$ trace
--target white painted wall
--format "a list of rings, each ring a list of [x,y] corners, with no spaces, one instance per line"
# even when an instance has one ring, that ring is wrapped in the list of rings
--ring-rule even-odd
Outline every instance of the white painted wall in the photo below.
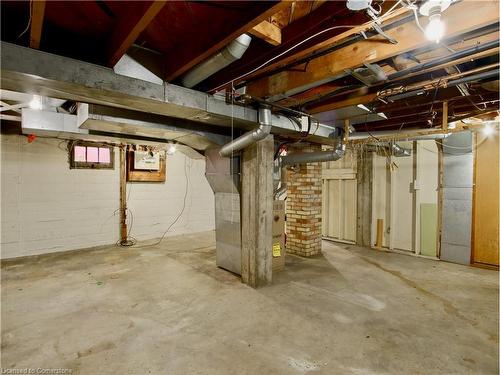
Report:
[[[387,157],[374,154],[373,163],[372,216],[372,230],[371,237],[373,246],[376,240],[376,227],[377,219],[384,219],[384,237],[383,246],[393,249],[412,251],[420,254],[420,203],[437,203],[438,165],[438,159],[437,148],[434,140],[416,141],[416,153],[412,152],[412,157]],[[404,148],[413,148],[413,143],[398,143]]]
[[[30,145],[25,137],[16,135],[2,135],[0,140],[1,150],[1,259],[76,249],[116,243],[119,236],[119,173],[118,152],[115,152],[115,170],[93,170],[69,169],[67,152],[63,141],[39,138]],[[185,169],[188,177],[188,192],[185,211],[182,216],[166,236],[205,231],[214,229],[214,195],[205,177],[205,161],[189,158],[179,152],[167,158],[167,181],[163,183],[127,183],[128,205],[133,214],[132,235],[139,240],[143,240],[160,237],[181,210],[186,186]]]

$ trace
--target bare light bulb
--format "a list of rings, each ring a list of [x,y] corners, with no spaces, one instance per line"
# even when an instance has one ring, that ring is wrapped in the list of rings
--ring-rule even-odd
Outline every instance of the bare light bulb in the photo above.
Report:
[[[425,34],[428,39],[437,43],[442,39],[445,33],[445,26],[441,18],[441,14],[434,14],[429,17],[429,22],[425,29]]]
[[[37,110],[41,110],[42,108],[42,101],[40,96],[36,95],[34,95],[32,100],[30,101],[29,106],[32,109]]]
[[[493,134],[494,130],[494,127],[490,124],[486,124],[482,130],[482,131],[485,136],[489,136]]]
[[[169,146],[168,146],[166,151],[167,155],[171,155],[170,156],[175,154],[176,150],[176,148],[175,144],[169,144]]]

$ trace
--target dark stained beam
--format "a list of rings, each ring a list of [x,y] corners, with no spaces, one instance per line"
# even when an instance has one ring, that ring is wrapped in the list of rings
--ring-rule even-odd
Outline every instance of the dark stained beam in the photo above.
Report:
[[[29,44],[30,48],[39,49],[41,40],[43,24],[46,4],[45,0],[40,0],[38,1],[32,1],[31,8],[32,6],[31,12],[32,12],[31,16],[30,39]]]
[[[113,67],[120,59],[134,42],[140,34],[143,31],[162,9],[166,3],[165,1],[145,1],[143,2],[138,2],[138,8],[132,11],[124,18],[118,20],[109,40],[108,51],[108,66]]]
[[[347,69],[352,69],[360,66],[367,62],[372,63],[378,62],[408,51],[424,47],[430,43],[416,25],[414,20],[386,31],[388,35],[396,39],[399,43],[395,44],[388,43],[378,35],[367,40],[363,40],[314,59],[293,71],[285,71],[249,84],[247,94],[261,98],[284,94],[288,92],[300,90],[301,87],[310,87],[314,82],[323,83],[327,79],[340,75]],[[443,15],[444,21],[453,21],[447,23],[447,38],[454,37],[478,28],[496,23],[499,19],[499,4],[497,0],[481,1],[481,8],[472,1],[465,1],[451,6]]]
[[[336,1],[327,1],[309,14],[286,26],[281,30],[282,36],[282,43],[275,48],[271,48],[267,45],[254,43],[250,45],[249,49],[238,62],[239,63],[222,70],[211,77],[204,83],[202,89],[208,91],[213,89],[256,68],[272,58],[285,51],[294,45],[315,34],[339,22],[349,14],[344,2]],[[332,36],[332,32],[327,32],[317,36],[310,41],[305,43],[298,48],[283,56],[284,58],[301,50],[312,46]],[[265,71],[266,67],[259,71],[259,73]],[[363,22],[367,21],[365,17]]]
[[[285,8],[290,6],[290,2],[286,1],[263,1],[253,3],[252,7],[246,12],[244,21],[224,35],[222,35],[216,40],[207,40],[209,33],[204,34],[202,29],[196,31],[186,33],[185,40],[179,40],[178,44],[184,46],[176,51],[176,55],[172,58],[168,59],[165,64],[165,81],[172,81],[215,53],[241,35],[267,19],[274,14]]]

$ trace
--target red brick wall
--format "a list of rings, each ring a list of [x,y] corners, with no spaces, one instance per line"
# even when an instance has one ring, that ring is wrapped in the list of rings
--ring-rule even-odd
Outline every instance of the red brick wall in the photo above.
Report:
[[[287,252],[303,256],[311,256],[321,252],[321,235],[322,231],[321,224],[322,196],[321,163],[310,163],[301,165],[295,169],[288,169],[287,176],[287,185],[288,187],[286,209],[287,219]],[[322,146],[306,144],[290,148],[288,152],[307,152],[320,151]]]

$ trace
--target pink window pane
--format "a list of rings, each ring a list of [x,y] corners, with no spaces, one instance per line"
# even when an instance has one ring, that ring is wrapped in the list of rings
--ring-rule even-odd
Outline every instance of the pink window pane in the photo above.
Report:
[[[85,162],[86,160],[86,147],[82,146],[75,146],[74,149],[74,160],[77,162]]]
[[[99,163],[110,163],[110,149],[108,148],[99,148]]]
[[[99,148],[97,147],[87,147],[87,162],[93,162],[97,163],[99,160]]]

